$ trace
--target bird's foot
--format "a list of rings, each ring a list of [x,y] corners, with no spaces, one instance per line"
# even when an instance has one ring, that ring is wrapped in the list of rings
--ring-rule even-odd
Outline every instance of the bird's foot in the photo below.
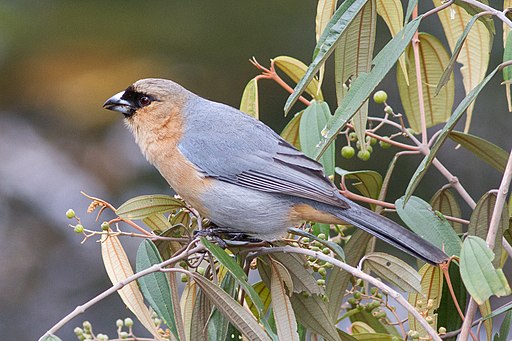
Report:
[[[226,248],[230,242],[235,242],[234,244],[239,244],[236,242],[250,243],[261,243],[262,240],[253,237],[245,233],[219,227],[212,227],[202,230],[194,231],[194,237],[209,237],[219,245],[223,248]]]

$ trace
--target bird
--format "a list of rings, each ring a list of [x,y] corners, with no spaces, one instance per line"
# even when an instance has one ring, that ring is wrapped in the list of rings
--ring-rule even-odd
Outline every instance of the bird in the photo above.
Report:
[[[243,234],[263,241],[273,241],[284,236],[290,228],[306,221],[330,224],[350,224],[417,258],[434,265],[446,262],[448,257],[444,252],[418,235],[391,220],[345,198],[325,174],[322,165],[294,147],[264,123],[230,106],[203,98],[170,80],[155,78],[140,79],[109,99],[102,105],[106,109],[124,114],[124,121],[147,160],[157,169],[173,190],[204,217],[208,218],[219,229]]]

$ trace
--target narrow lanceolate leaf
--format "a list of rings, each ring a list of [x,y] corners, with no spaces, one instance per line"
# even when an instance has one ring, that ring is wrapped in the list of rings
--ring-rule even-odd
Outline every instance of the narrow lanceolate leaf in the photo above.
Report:
[[[431,206],[434,211],[438,211],[445,215],[453,217],[460,218],[462,213],[459,205],[455,197],[450,189],[446,188],[442,188],[434,194],[431,200]],[[449,221],[450,224],[454,230],[458,234],[462,234],[462,224],[457,222]]]
[[[453,255],[458,256],[460,253],[461,243],[459,238],[448,222],[443,216],[436,213],[428,203],[417,197],[412,197],[405,205],[404,196],[395,202],[397,212],[406,225],[417,234],[442,250],[449,256]]]
[[[454,84],[453,79],[448,81],[445,87],[435,96],[436,87],[450,59],[449,55],[439,40],[430,34],[422,33],[418,34],[419,44],[419,62],[421,74],[422,91],[426,122],[427,128],[447,121],[451,115],[454,98]],[[417,132],[421,131],[421,115],[419,109],[418,87],[413,47],[412,45],[407,48],[405,52],[409,84],[407,84],[405,76],[401,69],[397,69],[397,79],[400,95],[410,127]]]
[[[337,0],[318,0],[317,11],[315,23],[316,40],[317,44],[324,30],[331,18],[336,9]],[[318,89],[320,89],[323,78],[325,66],[322,66],[319,71],[319,82]]]
[[[327,123],[332,117],[328,104],[325,102],[321,102],[313,101],[309,107],[305,109],[300,120],[299,133],[301,144],[301,149],[308,157],[313,157],[316,151],[316,147],[323,138],[322,135],[322,131]],[[323,164],[326,175],[334,175],[334,160],[335,148],[333,143],[318,161]]]
[[[509,112],[512,112],[512,101],[510,88],[512,81],[512,66],[507,66],[503,68],[503,80],[502,85],[504,84],[506,88],[506,95],[508,106]],[[512,35],[510,29],[507,29],[507,34],[504,49],[503,62],[510,62],[512,59]]]
[[[193,319],[196,318],[193,313],[196,302],[197,296],[197,286],[194,281],[190,281],[184,286],[180,301],[181,315],[182,313],[186,340],[191,340],[191,328]]]
[[[402,4],[400,0],[377,0],[377,11],[378,15],[382,17],[388,28],[390,32],[393,38],[403,27],[404,23],[403,11]],[[399,59],[399,65],[402,70],[403,74],[407,77],[406,65],[405,60],[405,55],[401,55]],[[406,82],[408,85],[408,78],[406,78]],[[412,1],[408,1],[409,5]]]
[[[286,268],[280,263],[274,260],[270,261],[271,271],[271,288],[272,302],[274,317],[276,324],[277,332],[279,340],[288,340],[297,341],[299,340],[299,336],[297,332],[297,324],[292,306],[289,297],[293,291],[293,282]]]
[[[288,99],[285,105],[285,113],[289,112],[290,108],[294,104],[321,67],[334,50],[340,38],[345,32],[348,26],[362,9],[368,0],[345,0],[335,13],[327,25],[317,44],[312,62],[309,66],[305,74],[295,87],[293,92]]]
[[[424,158],[411,178],[405,193],[405,202],[408,200],[425,174],[428,168],[434,159],[438,151],[458,121],[462,116],[471,103],[473,103],[478,95],[488,82],[489,82],[499,69],[499,66],[492,71],[462,100],[454,111],[450,118],[441,131],[435,142],[431,148],[430,153]]]
[[[289,274],[293,285],[289,286],[288,289],[293,289],[293,293],[299,293],[306,292],[310,294],[323,294],[322,288],[318,285],[311,269],[308,265],[308,261],[303,255],[292,253],[276,253],[272,255],[272,259],[276,260],[285,267]]]
[[[54,335],[46,335],[42,336],[39,340],[40,341],[63,341],[60,338]]]
[[[503,173],[505,169],[509,154],[500,147],[484,139],[473,135],[455,131],[451,131],[449,134],[450,139],[461,145],[473,153],[494,168]]]
[[[296,317],[299,322],[313,332],[324,337],[326,340],[335,341],[341,341],[340,337],[337,332],[336,323],[336,318],[330,318],[327,308],[327,303],[318,295],[305,296],[301,294],[294,294],[291,298],[292,308],[298,313]]]
[[[467,94],[476,87],[484,78],[488,66],[492,41],[492,35],[484,23],[480,20],[473,25],[473,26],[458,56],[457,61],[462,64],[460,71],[462,75],[464,87]],[[438,15],[444,30],[450,49],[454,52],[458,38],[462,35],[463,31],[467,24],[471,19],[472,15],[468,14],[467,11],[459,6],[451,6],[449,10],[438,11]],[[474,104],[470,104],[467,109],[467,117],[464,132],[469,131]],[[436,7],[441,5],[442,0],[432,0]]]
[[[462,319],[458,313],[454,313],[457,309],[453,301],[448,285],[443,285],[442,297],[438,310],[437,308],[438,318],[438,326],[443,326],[448,330],[456,330],[460,328],[462,324]],[[451,284],[461,311],[466,311],[467,293],[460,275],[459,266],[456,262],[451,262],[449,266],[449,276]],[[455,341],[454,337],[448,341]]]
[[[496,192],[487,192],[481,197],[471,215],[470,222],[468,226],[468,234],[479,237],[485,240],[487,236],[489,227],[497,197]],[[498,230],[496,237],[496,241],[500,241],[503,236],[503,231],[509,227],[509,215],[508,208],[505,204],[499,221]],[[499,268],[502,250],[501,242],[496,242],[493,250],[495,257],[492,264],[497,268]]]
[[[218,309],[214,309],[209,319],[207,328],[208,332],[208,339],[213,340],[224,340],[227,338],[229,326],[229,321],[225,315]],[[228,272],[222,277],[222,281],[220,286],[222,290],[235,299],[236,299],[237,290],[236,289],[234,277]]]
[[[223,290],[207,279],[194,272],[192,276],[193,279],[219,311],[221,311],[238,330],[246,337],[251,340],[261,340],[270,341],[272,340],[266,333],[252,314],[242,306]]]
[[[267,287],[263,281],[260,281],[254,284],[253,283],[253,287],[257,294],[258,294],[264,305],[264,309],[263,312],[266,313],[270,307],[271,301],[270,291]],[[245,299],[248,307],[255,316],[259,315],[257,309],[251,299],[247,296]]]
[[[480,305],[484,303],[490,296],[494,295],[499,297],[503,296],[510,295],[511,291],[504,273],[501,269],[495,269],[492,263],[494,256],[493,252],[487,246],[484,240],[478,237],[472,236],[468,236],[463,243],[460,259],[461,273],[462,279],[468,291],[475,301]]]
[[[505,316],[503,320],[500,328],[499,333],[495,334],[493,341],[507,341],[508,336],[511,329],[510,326],[511,326],[512,318],[512,313],[510,310]]]
[[[341,36],[335,50],[335,71],[337,102],[340,103],[349,90],[350,82],[357,78],[360,73],[366,73],[370,71],[374,47],[376,27],[376,7],[375,0],[370,0],[363,8],[350,24],[347,29],[345,34]],[[359,141],[365,141],[365,136],[368,112],[368,102],[365,102],[354,116],[352,122]],[[368,145],[361,143],[361,150],[366,150]]]
[[[102,235],[101,242],[101,250],[103,262],[109,278],[114,285],[133,275],[134,273],[127,256],[117,236],[107,235]],[[162,339],[155,327],[149,310],[144,303],[143,296],[136,282],[134,281],[123,286],[118,292],[123,302],[132,312],[153,336],[159,340]]]
[[[169,328],[175,337],[178,337],[175,316],[174,317],[173,303],[169,281],[165,273],[159,272],[154,272],[138,279],[141,290],[145,298],[153,309]],[[136,263],[136,271],[139,272],[148,268],[155,264],[161,263],[162,259],[154,243],[146,238],[140,245],[137,252]]]
[[[408,302],[415,307],[421,312],[427,311],[427,304],[431,299],[432,308],[428,310],[428,316],[431,316],[433,320],[432,327],[437,331],[437,315],[433,312],[439,308],[443,286],[443,275],[441,270],[439,267],[426,264],[418,271],[421,277],[421,293],[411,293],[408,297]],[[428,338],[428,335],[416,319],[409,313],[409,329],[418,331],[420,334],[420,338],[424,337]]]
[[[452,55],[438,83],[436,88],[435,95],[437,95],[440,91],[448,82],[452,76],[456,61],[466,40],[468,35],[471,31],[473,24],[478,20],[478,16],[474,16],[467,24],[464,30],[461,35],[458,39],[456,44],[452,51]]]
[[[365,258],[364,266],[375,273],[380,277],[387,280],[396,285],[403,290],[407,292],[415,291],[417,292],[421,292],[420,277],[417,271],[405,262],[395,257],[385,253],[379,252],[374,252],[363,257]]]
[[[352,323],[350,327],[353,334],[370,333],[375,333],[375,330],[365,323],[360,321],[356,321]]]
[[[275,66],[286,74],[290,79],[296,83],[298,83],[305,73],[308,68],[306,64],[299,60],[292,57],[286,56],[278,56],[272,60]],[[314,77],[306,88],[305,91],[316,100],[322,101],[323,97],[322,93],[320,89],[321,84],[318,78]]]
[[[259,120],[259,108],[258,89],[257,78],[254,78],[249,81],[244,90],[241,101],[240,106],[240,111],[241,111]]]
[[[485,316],[489,315],[492,311],[492,308],[489,300],[485,300],[484,304],[478,306],[481,316]],[[483,326],[484,325],[488,341],[491,341],[493,329],[493,321],[492,319],[488,319],[484,321],[483,322]]]
[[[193,313],[193,318],[191,322],[190,335],[190,341],[202,341],[207,340],[206,328],[208,321],[210,315],[213,308],[211,301],[207,297],[203,290],[198,287],[197,293],[197,297],[195,303]]]
[[[422,17],[420,16],[405,26],[403,30],[394,37],[379,53],[373,60],[373,69],[368,73],[363,73],[351,83],[351,89],[344,98],[336,110],[334,115],[327,123],[323,136],[324,138],[318,146],[314,158],[318,158],[329,146],[341,130],[368,98],[396,62],[412,38],[419,25]]]
[[[154,214],[168,212],[185,206],[184,202],[178,199],[165,195],[143,195],[131,199],[122,204],[116,211],[116,214],[120,217],[127,219],[142,219]]]
[[[299,132],[300,122],[303,112],[304,111],[302,111],[298,113],[290,120],[281,133],[281,137],[283,138],[291,144],[296,148],[300,150],[301,149],[300,140],[300,136]]]

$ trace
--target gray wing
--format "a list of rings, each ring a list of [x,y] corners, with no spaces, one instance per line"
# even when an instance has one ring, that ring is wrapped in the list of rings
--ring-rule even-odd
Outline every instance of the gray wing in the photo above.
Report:
[[[336,188],[324,174],[322,165],[306,156],[283,139],[271,129],[259,121],[231,107],[202,99],[198,99],[187,107],[185,111],[189,113],[185,118],[185,133],[178,146],[181,152],[202,172],[207,176],[256,190],[283,194],[310,199],[332,205],[343,207],[348,207]]]

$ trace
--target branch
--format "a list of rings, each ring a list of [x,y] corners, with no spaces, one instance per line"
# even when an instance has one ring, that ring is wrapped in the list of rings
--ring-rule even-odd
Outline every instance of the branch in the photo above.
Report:
[[[328,262],[350,273],[350,274],[363,280],[378,288],[392,297],[412,315],[415,317],[431,338],[436,341],[441,341],[441,339],[437,333],[419,312],[403,297],[396,291],[382,282],[358,269],[329,256],[323,254],[323,253],[301,248],[300,248],[286,246],[284,247],[263,248],[256,250],[251,250],[257,254],[267,254],[279,252],[288,253],[296,253],[314,257],[317,259]]]

